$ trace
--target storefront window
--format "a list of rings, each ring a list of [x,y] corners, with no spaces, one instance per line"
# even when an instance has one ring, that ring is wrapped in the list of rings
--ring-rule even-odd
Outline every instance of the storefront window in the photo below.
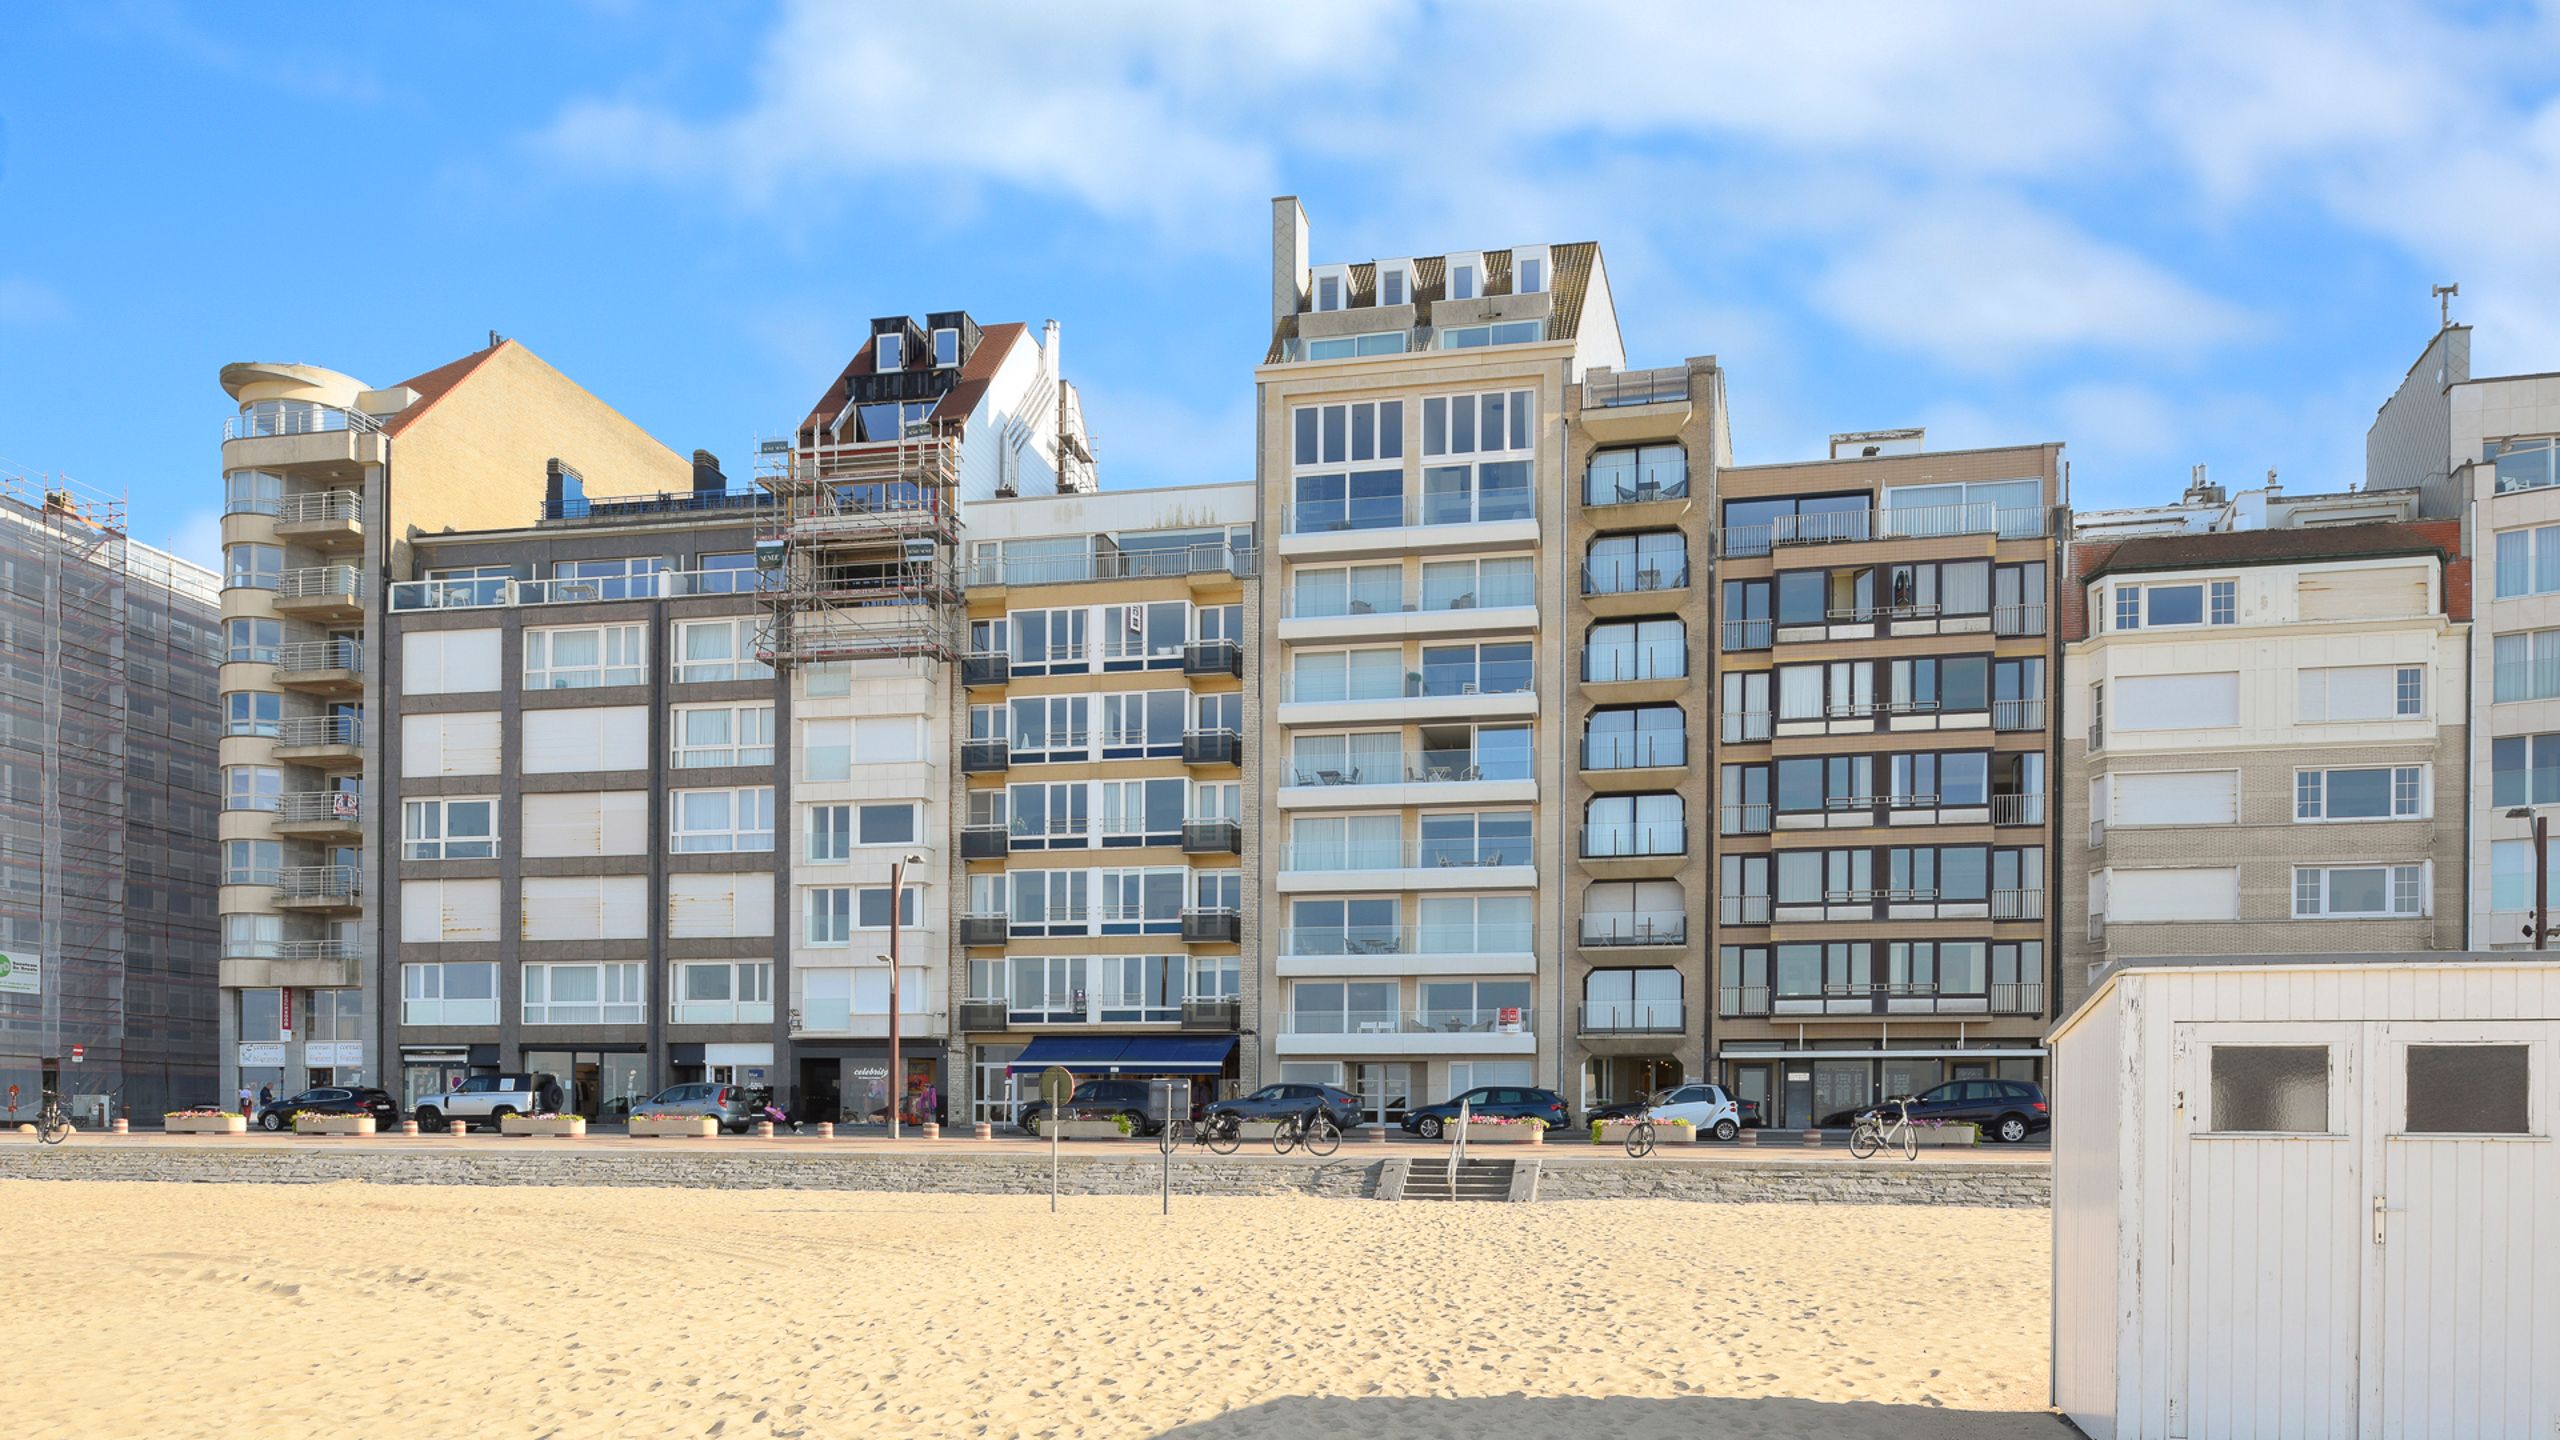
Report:
[[[972,1119],[1003,1129],[1016,1125],[1022,1100],[1036,1085],[1036,1076],[1018,1077],[1022,1088],[1017,1092],[1017,1077],[1010,1076],[1007,1069],[1025,1047],[1015,1045],[973,1047]]]
[[[594,1120],[626,1119],[635,1103],[646,1098],[646,1054],[641,1052],[526,1050],[524,1068],[538,1076],[549,1074],[558,1081],[564,1093],[564,1109]]]

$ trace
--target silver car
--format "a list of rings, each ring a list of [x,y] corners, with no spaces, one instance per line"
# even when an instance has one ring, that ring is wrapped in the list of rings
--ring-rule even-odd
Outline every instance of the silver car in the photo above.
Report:
[[[715,1118],[722,1129],[735,1133],[745,1133],[753,1123],[746,1087],[728,1084],[693,1083],[673,1086],[634,1106],[631,1113],[641,1115],[708,1115]]]

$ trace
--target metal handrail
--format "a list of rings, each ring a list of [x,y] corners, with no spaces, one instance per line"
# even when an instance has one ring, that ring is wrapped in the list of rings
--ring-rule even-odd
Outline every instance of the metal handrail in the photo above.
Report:
[[[357,792],[341,791],[292,792],[281,795],[275,814],[279,823],[315,823],[325,821],[343,821],[352,823],[359,819],[361,797]]]
[[[1682,944],[1686,942],[1686,916],[1675,912],[1655,912],[1642,914],[1593,916],[1586,914],[1583,918],[1580,933],[1580,944],[1591,947],[1640,946]]]
[[[1534,861],[1530,836],[1504,839],[1430,839],[1373,845],[1350,844],[1292,843],[1282,845],[1282,870],[1292,872],[1350,872],[1405,869],[1487,868],[1531,865]]]
[[[1533,583],[1525,582],[1488,585],[1448,597],[1444,603],[1433,604],[1421,589],[1363,593],[1345,591],[1334,605],[1316,599],[1302,605],[1299,593],[1294,587],[1283,593],[1283,619],[1349,618],[1372,615],[1455,613],[1477,610],[1534,608],[1536,599]]]
[[[352,898],[359,892],[359,877],[357,867],[346,865],[284,867],[277,872],[276,888],[279,899],[329,899]]]
[[[1687,647],[1637,644],[1591,647],[1585,650],[1581,679],[1593,683],[1686,678],[1688,674]]]
[[[361,716],[354,714],[332,714],[317,716],[291,717],[280,721],[276,735],[276,744],[280,747],[328,745],[361,745]]]
[[[359,573],[354,567],[340,565],[298,567],[282,571],[276,593],[279,599],[312,598],[353,598],[359,594]]]
[[[967,583],[973,586],[1061,584],[1103,580],[1217,574],[1249,577],[1255,572],[1253,547],[1210,542],[1183,547],[1158,550],[1116,550],[1060,556],[982,557],[970,563]]]
[[[362,497],[356,491],[330,490],[284,496],[273,513],[279,525],[344,522],[360,519]]]
[[[266,400],[246,403],[236,415],[225,418],[224,439],[262,438],[341,431],[368,433],[380,431],[382,423],[366,413],[307,401]]]
[[[1466,925],[1440,924],[1325,926],[1291,927],[1282,931],[1280,953],[1288,956],[1339,957],[1450,954],[1524,954],[1533,951],[1532,929],[1529,925],[1479,922]]]
[[[1489,670],[1481,666],[1463,678],[1448,674],[1436,676],[1424,671],[1407,671],[1394,686],[1368,686],[1355,694],[1346,675],[1339,689],[1341,693],[1301,694],[1296,672],[1282,675],[1282,703],[1357,703],[1419,698],[1443,698],[1488,695],[1534,695],[1536,681],[1531,667],[1502,665]],[[1323,689],[1322,684],[1308,688]]]
[[[1687,851],[1686,824],[1678,821],[1666,821],[1601,823],[1582,826],[1580,835],[1581,857],[1588,859],[1661,857],[1684,855]]]
[[[1283,783],[1290,788],[1398,784],[1430,784],[1533,780],[1535,767],[1524,759],[1513,773],[1486,773],[1480,752],[1452,751],[1405,752],[1395,757],[1350,757],[1339,763],[1292,761],[1286,765]],[[1496,766],[1506,772],[1512,767]]]
[[[278,646],[274,667],[279,671],[292,672],[336,669],[359,670],[363,669],[363,647],[360,641],[348,639],[292,642]]]
[[[1586,409],[1630,406],[1689,399],[1687,367],[1657,367],[1652,369],[1621,371],[1597,369],[1587,372],[1582,382],[1582,405]]]

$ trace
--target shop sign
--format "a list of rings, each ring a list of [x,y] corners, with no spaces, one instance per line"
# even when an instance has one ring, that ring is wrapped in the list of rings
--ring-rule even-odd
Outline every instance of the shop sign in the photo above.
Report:
[[[1498,1007],[1494,1032],[1509,1035],[1521,1034],[1523,1029],[1522,1012],[1520,1007]]]
[[[306,1064],[315,1067],[361,1066],[363,1062],[363,1042],[315,1042],[306,1043]]]
[[[39,955],[32,953],[0,952],[0,993],[40,994],[42,963]]]
[[[241,1042],[237,1047],[239,1067],[246,1069],[281,1069],[286,1063],[286,1046],[278,1042]]]

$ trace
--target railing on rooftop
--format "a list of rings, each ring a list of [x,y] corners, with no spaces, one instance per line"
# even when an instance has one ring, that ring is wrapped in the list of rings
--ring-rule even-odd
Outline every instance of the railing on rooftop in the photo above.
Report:
[[[1766,524],[1727,528],[1723,534],[1722,553],[1728,556],[1765,555],[1774,547],[1891,539],[1919,539],[1981,534],[2007,539],[2033,538],[2047,534],[2049,516],[2045,508],[2007,507],[1985,502],[1961,505],[1829,511],[1779,517]]]
[[[571,577],[525,580],[504,577],[475,577],[397,582],[390,587],[389,606],[394,611],[489,608],[612,601],[651,600],[712,595],[750,595],[778,588],[781,581],[774,574],[752,567],[721,567],[689,571],[664,571],[622,576]]]
[[[1102,580],[1220,574],[1248,577],[1255,573],[1254,547],[1223,544],[1202,544],[1185,547],[1113,551],[1054,556],[980,557],[970,564],[967,581],[972,586],[1060,584]]]
[[[1689,393],[1686,367],[1660,367],[1645,370],[1623,371],[1596,370],[1587,372],[1582,383],[1582,403],[1585,409],[1630,406],[1686,400]]]
[[[347,431],[369,433],[381,430],[381,423],[365,413],[306,401],[269,400],[250,403],[225,421],[224,438],[230,440]]]
[[[668,492],[612,497],[566,497],[542,502],[540,520],[547,522],[618,521],[662,516],[751,512],[771,508],[776,501],[772,492],[758,486],[711,491]]]

